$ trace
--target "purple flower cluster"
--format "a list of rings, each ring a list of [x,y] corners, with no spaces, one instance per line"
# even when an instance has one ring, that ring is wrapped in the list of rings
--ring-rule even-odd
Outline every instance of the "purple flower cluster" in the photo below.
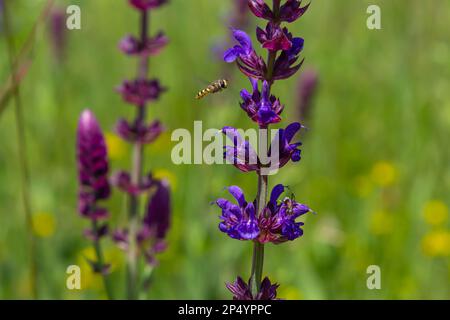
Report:
[[[147,211],[144,219],[140,219],[137,205],[134,205],[129,219],[139,219],[139,230],[132,230],[128,228],[123,228],[115,231],[113,236],[114,240],[122,249],[129,250],[131,240],[136,243],[139,251],[134,254],[144,256],[147,262],[152,265],[156,264],[155,254],[164,250],[165,246],[164,238],[170,223],[170,190],[167,181],[160,181],[153,178],[151,173],[142,174],[142,145],[154,142],[165,129],[158,119],[147,124],[145,117],[147,105],[159,99],[161,94],[166,91],[158,79],[147,79],[148,58],[157,54],[168,44],[168,39],[161,30],[154,37],[148,36],[148,18],[151,11],[166,3],[166,0],[129,0],[129,2],[141,15],[140,37],[129,35],[122,39],[119,44],[119,49],[127,55],[135,57],[139,60],[139,67],[138,74],[135,79],[123,81],[116,91],[121,95],[123,100],[136,108],[136,117],[131,121],[121,118],[116,125],[116,132],[121,138],[137,147],[138,152],[135,156],[131,172],[119,171],[113,175],[111,181],[113,185],[130,197],[130,202],[136,204],[140,196],[151,193],[147,201]]]
[[[311,109],[313,102],[318,86],[319,79],[318,78],[318,74],[314,69],[310,69],[303,72],[299,80],[298,87],[298,110],[300,119],[304,119],[308,118],[311,112]]]
[[[120,41],[119,46],[121,51],[130,56],[134,56],[140,60],[140,67],[139,74],[135,79],[129,80],[125,80],[116,89],[125,102],[138,108],[145,109],[148,103],[154,102],[160,98],[161,94],[167,90],[158,79],[149,79],[146,77],[147,71],[147,61],[150,56],[157,55],[167,45],[168,40],[164,33],[160,31],[153,37],[147,35],[148,21],[148,16],[150,11],[159,7],[167,2],[166,0],[129,0],[129,3],[141,13],[141,33],[139,37],[128,35]],[[133,122],[125,119],[120,119],[116,126],[116,131],[118,135],[128,142],[132,143],[147,144],[151,143],[162,133],[164,128],[158,120],[146,125],[144,117],[145,113],[141,111],[137,111],[137,115]]]
[[[107,151],[103,134],[99,125],[93,113],[89,109],[82,112],[79,121],[77,135],[77,148],[78,170],[79,184],[80,188],[79,193],[79,202],[78,206],[80,214],[84,217],[94,221],[105,219],[108,217],[108,210],[99,206],[98,202],[109,198],[111,191],[110,185],[108,179],[108,174],[109,168]]]
[[[304,38],[294,37],[284,23],[292,23],[301,17],[308,9],[309,4],[302,6],[302,0],[272,0],[272,8],[263,0],[247,0],[248,7],[256,17],[266,20],[265,28],[256,27],[256,38],[261,48],[265,50],[266,54],[259,54],[250,36],[242,30],[232,29],[233,36],[237,43],[224,52],[223,58],[226,63],[236,63],[238,69],[251,81],[252,93],[244,88],[240,94],[242,100],[240,106],[252,121],[256,123],[260,129],[260,137],[265,135],[268,146],[257,153],[248,140],[244,139],[234,127],[226,126],[222,130],[232,143],[224,147],[224,159],[243,172],[255,172],[258,176],[258,197],[253,201],[247,202],[242,190],[235,185],[227,189],[235,199],[236,203],[220,198],[215,202],[221,210],[219,229],[233,239],[242,240],[250,240],[255,243],[254,248],[252,274],[248,284],[240,278],[233,284],[227,284],[228,289],[233,293],[235,299],[275,299],[277,285],[272,285],[267,277],[262,281],[263,251],[260,247],[267,242],[277,244],[298,239],[303,233],[303,223],[296,220],[301,216],[311,211],[309,207],[296,201],[291,197],[279,198],[286,190],[280,183],[273,188],[269,199],[267,199],[268,180],[267,171],[278,170],[290,161],[297,162],[301,160],[301,142],[293,142],[294,137],[303,126],[297,122],[292,123],[284,128],[278,129],[274,138],[269,142],[268,135],[268,126],[282,121],[281,116],[284,106],[276,96],[271,93],[272,86],[277,81],[289,78],[298,72],[304,61],[300,56],[304,46]],[[262,56],[267,56],[266,61]]]
[[[109,232],[106,224],[100,225],[98,220],[106,220],[109,215],[108,210],[100,205],[99,201],[109,199],[112,185],[129,196],[130,208],[128,225],[113,232],[112,237],[116,244],[128,252],[127,285],[129,298],[136,299],[140,289],[138,269],[139,257],[143,257],[149,265],[154,266],[157,262],[155,255],[166,248],[165,238],[169,228],[171,211],[170,198],[170,188],[167,181],[153,178],[151,173],[143,174],[143,145],[154,142],[164,129],[158,119],[148,123],[145,118],[147,104],[158,99],[166,89],[161,85],[158,79],[147,79],[149,57],[158,53],[167,43],[167,39],[161,31],[154,37],[147,36],[149,10],[154,9],[167,2],[163,0],[129,0],[130,5],[138,11],[141,16],[140,38],[128,36],[121,41],[119,47],[125,54],[139,58],[139,71],[136,79],[124,81],[117,89],[125,102],[135,106],[136,116],[133,120],[119,119],[116,126],[116,133],[126,141],[133,144],[134,150],[132,167],[130,171],[118,171],[109,178],[109,164],[104,136],[92,112],[87,110],[82,113],[79,121],[77,137],[77,151],[79,182],[79,213],[92,221],[92,229],[86,230],[85,235],[93,241],[98,261],[93,263],[94,270],[101,272],[106,276],[107,265],[103,263],[103,256],[99,240]],[[145,213],[141,216],[140,212],[139,197],[148,195]],[[110,298],[111,288],[105,279],[105,287]]]
[[[301,227],[304,223],[295,221],[297,218],[311,211],[309,207],[299,203],[288,197],[278,201],[281,194],[285,191],[285,187],[280,184],[273,188],[270,198],[270,200],[262,210],[260,215],[256,216],[254,202],[248,203],[245,198],[243,191],[238,186],[232,186],[227,189],[235,199],[237,204],[225,199],[217,199],[216,204],[222,209],[221,222],[218,228],[223,232],[227,233],[231,238],[239,240],[253,240],[262,243],[266,243],[271,242],[276,244],[294,240],[303,234]]]
[[[140,228],[136,236],[136,242],[140,251],[145,258],[147,263],[153,266],[155,266],[158,262],[155,255],[165,250],[166,246],[165,236],[170,226],[170,214],[171,210],[170,203],[170,188],[166,180],[158,181],[149,180],[151,183],[150,190],[155,190],[149,198],[146,210],[146,214],[143,220]],[[113,239],[120,248],[124,250],[128,250],[129,242],[129,233],[127,229],[117,229],[113,235]]]
[[[228,163],[232,164],[241,171],[245,172],[256,171],[258,174],[264,165],[259,158],[257,153],[248,141],[243,138],[235,127],[224,127],[222,131],[234,144],[225,146],[224,157]],[[292,143],[292,140],[296,134],[302,127],[300,123],[294,122],[283,129],[279,129],[268,150],[267,158],[270,158],[272,153],[272,146],[277,146],[278,150],[278,161],[271,163],[269,168],[272,170],[276,170],[281,168],[286,165],[289,161],[298,162],[301,158],[301,150],[298,148],[303,144],[299,142]]]

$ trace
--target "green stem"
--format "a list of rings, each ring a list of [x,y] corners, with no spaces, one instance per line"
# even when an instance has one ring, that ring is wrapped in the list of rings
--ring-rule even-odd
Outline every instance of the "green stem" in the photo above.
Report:
[[[264,244],[260,243],[256,240],[254,242],[252,264],[250,282],[250,291],[254,297],[258,294],[261,285],[264,261]],[[263,210],[267,202],[268,184],[268,176],[260,173],[259,171],[258,176],[258,190],[256,206],[257,218],[263,213]],[[269,51],[267,61],[267,71],[265,77],[265,79],[271,87],[273,83],[273,78],[274,66],[277,54],[275,51]],[[263,139],[267,145],[264,151],[268,150],[269,140],[267,126],[260,126],[260,135],[259,140]],[[279,15],[280,7],[280,0],[273,0],[273,6],[272,10],[276,19]],[[265,136],[261,135],[265,133]]]
[[[139,272],[138,249],[136,240],[139,224],[139,198],[135,195],[130,195],[129,226],[129,247],[127,259],[127,283],[128,299],[134,300],[139,298]],[[138,141],[133,145],[133,150],[131,176],[132,183],[135,185],[140,185],[142,179],[144,151],[142,143]],[[149,19],[149,14],[147,11],[143,11],[141,17],[141,41],[143,44],[147,40]],[[142,57],[139,62],[137,75],[139,79],[146,79],[148,71],[148,57]],[[135,125],[141,125],[145,121],[146,113],[146,104],[137,107],[137,113],[135,121]]]
[[[96,237],[94,241],[94,249],[96,254],[97,260],[97,264],[99,268],[99,272],[101,273],[106,293],[109,300],[114,300],[113,292],[110,280],[104,269],[105,266],[103,253],[100,242],[100,238]],[[92,225],[94,235],[98,235],[98,225],[97,221],[93,220]]]
[[[13,93],[15,104],[15,117],[17,136],[19,164],[21,169],[22,203],[24,207],[29,248],[30,261],[29,271],[30,269],[30,282],[33,299],[38,299],[37,281],[38,267],[37,268],[36,239],[34,235],[32,223],[32,213],[29,186],[30,185],[29,168],[27,159],[25,128],[23,111],[22,107],[20,91],[18,83],[15,60],[15,52],[14,41],[11,33],[7,1],[5,1],[3,11],[3,25],[8,48],[8,52],[10,67],[12,78]]]
[[[251,274],[250,281],[250,289],[253,296],[256,296],[260,288],[262,277],[264,261],[264,244],[259,243],[258,241],[254,241],[253,253]],[[257,212],[258,216],[262,214],[264,208],[267,201],[268,183],[268,176],[264,175],[258,174],[258,191],[256,207]]]

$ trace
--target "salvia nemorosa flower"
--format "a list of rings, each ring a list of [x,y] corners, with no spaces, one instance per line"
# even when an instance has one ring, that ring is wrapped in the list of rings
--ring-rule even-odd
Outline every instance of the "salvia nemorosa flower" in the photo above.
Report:
[[[243,172],[258,171],[263,167],[268,167],[272,170],[281,168],[290,161],[297,162],[301,160],[301,150],[298,148],[301,146],[301,142],[291,143],[292,140],[296,134],[302,127],[301,123],[295,122],[289,125],[284,129],[278,129],[277,133],[274,138],[268,150],[266,159],[276,161],[263,165],[257,153],[248,140],[244,139],[236,128],[230,127],[223,127],[222,132],[231,140],[232,144],[224,146],[224,157],[227,163],[233,164],[237,168]],[[275,145],[277,148],[278,155],[272,154]]]
[[[119,121],[117,122],[115,130],[120,137],[126,141],[133,143],[149,144],[156,140],[159,136],[164,130],[163,126],[159,120],[154,121],[148,125],[143,124],[145,123],[139,122],[130,123],[124,119],[119,119]]]
[[[248,0],[234,0],[234,10],[233,14],[231,18],[231,25],[241,29],[243,29],[248,26],[249,17],[247,7],[248,9]]]
[[[304,223],[295,221],[297,218],[311,211],[308,206],[299,203],[289,197],[285,197],[282,201],[278,201],[280,196],[284,192],[285,187],[279,184],[273,188],[271,195],[270,200],[257,218],[255,214],[255,204],[246,201],[243,191],[238,186],[232,186],[227,189],[235,199],[237,204],[223,198],[218,199],[216,203],[222,211],[220,219],[219,229],[233,239],[242,240],[254,240],[263,243],[280,243],[294,240],[303,234],[301,227]]]
[[[224,56],[224,62],[230,63],[236,61],[240,70],[249,77],[257,79],[264,79],[264,76],[267,70],[266,64],[263,58],[257,55],[256,51],[254,50],[253,45],[251,39],[244,31],[238,30],[233,30],[233,37],[237,40],[239,44],[225,51]]]
[[[92,220],[98,220],[108,218],[108,210],[98,205],[98,201],[109,198],[111,190],[107,175],[109,168],[107,150],[103,134],[97,121],[93,113],[89,110],[83,111],[79,120],[77,135],[77,146],[78,174],[80,187],[79,192],[79,211],[82,216]]]
[[[129,103],[140,107],[151,101],[157,100],[162,92],[166,90],[165,88],[161,86],[159,80],[155,79],[148,80],[146,79],[137,79],[132,81],[126,80],[116,89],[122,96],[123,100]]]
[[[317,90],[318,84],[318,73],[314,70],[310,69],[303,72],[299,80],[298,87],[298,111],[301,119],[305,119],[309,116],[311,109],[312,101]]]
[[[276,58],[273,69],[272,80],[279,80],[288,78],[297,72],[301,67],[303,60],[298,63],[299,55],[303,49],[304,41],[302,38],[293,38],[287,29],[281,30],[272,27],[265,31],[260,28],[258,38],[267,49],[275,51],[281,51],[280,55]],[[239,68],[246,76],[261,80],[265,79],[267,68],[263,58],[259,56],[254,49],[251,39],[244,31],[234,29],[233,34],[239,44],[227,50],[224,54],[224,61],[228,63],[236,61]]]
[[[129,3],[137,9],[140,10],[145,11],[150,9],[154,9],[168,2],[168,0],[129,0]]]
[[[269,89],[269,85],[266,80],[263,83],[262,92],[259,91],[257,79],[249,78],[253,88],[253,93],[251,94],[245,89],[242,90],[240,94],[243,101],[240,105],[241,107],[253,121],[264,127],[270,124],[277,123],[281,121],[280,115],[284,107],[276,97],[270,94]]]
[[[126,54],[131,55],[139,55],[145,57],[156,55],[167,45],[168,39],[163,32],[159,32],[156,36],[146,39],[144,44],[141,40],[131,35],[126,36],[121,40],[119,44],[119,48]]]
[[[227,189],[235,199],[237,204],[231,202],[222,198],[217,200],[216,203],[222,210],[222,214],[220,218],[222,220],[218,228],[223,232],[228,234],[232,238],[240,240],[248,240],[255,239],[259,233],[255,212],[255,208],[253,203],[247,203],[243,192],[238,186],[232,186]]]
[[[283,108],[278,98],[271,94],[271,88],[275,81],[289,78],[299,70],[303,62],[300,57],[305,41],[299,37],[294,37],[282,23],[294,21],[304,14],[309,5],[301,6],[302,0],[272,0],[272,8],[263,0],[248,0],[248,6],[255,16],[267,20],[265,28],[256,28],[256,38],[266,53],[261,55],[256,50],[249,35],[240,30],[233,29],[233,37],[239,43],[224,52],[223,58],[226,63],[235,62],[241,72],[250,78],[254,92],[241,91],[241,107],[253,121],[257,123],[260,129],[258,138],[250,135],[246,137],[260,140],[251,142],[240,135],[237,129],[227,126],[221,130],[233,143],[224,147],[224,159],[243,172],[255,171],[258,176],[258,198],[251,202],[247,202],[241,189],[236,186],[228,188],[237,203],[224,199],[218,199],[216,203],[221,210],[219,229],[232,238],[240,240],[250,240],[255,242],[253,254],[251,279],[247,284],[239,277],[234,284],[226,284],[236,299],[242,300],[265,299],[275,299],[277,285],[272,285],[267,277],[262,281],[263,257],[263,244],[271,242],[277,244],[298,239],[303,233],[303,223],[296,220],[301,216],[311,211],[308,207],[295,201],[293,197],[286,197],[279,199],[286,189],[281,183],[273,188],[269,201],[266,199],[269,175],[274,173],[290,161],[297,162],[301,159],[300,142],[292,142],[295,135],[302,127],[300,123],[292,123],[285,128],[275,130],[275,137],[270,140],[268,126],[281,121],[280,115]],[[258,143],[258,153],[253,147]],[[267,60],[261,57],[267,55]],[[262,87],[260,92],[259,80]]]
[[[149,198],[147,206],[146,214],[139,231],[136,235],[136,242],[138,245],[140,251],[145,257],[148,264],[155,265],[157,262],[155,255],[165,250],[167,246],[165,238],[170,226],[170,215],[171,211],[170,196],[170,188],[168,182],[164,180],[160,181],[154,180],[151,184],[154,191]],[[114,232],[113,239],[120,248],[124,250],[128,250],[129,237],[127,229],[119,229]]]
[[[265,2],[264,0],[250,0],[248,1],[250,9],[256,17],[262,18],[270,21],[279,23],[283,21],[288,22],[293,22],[299,18],[305,13],[309,6],[309,3],[303,7],[301,7],[302,0],[287,0],[280,8],[279,12],[276,17],[274,13]]]
[[[277,300],[277,290],[279,286],[278,284],[272,284],[267,276],[265,277],[261,283],[258,293],[254,296],[251,292],[249,282],[247,284],[241,277],[237,277],[236,281],[233,283],[227,283],[226,286],[233,294],[233,300]]]

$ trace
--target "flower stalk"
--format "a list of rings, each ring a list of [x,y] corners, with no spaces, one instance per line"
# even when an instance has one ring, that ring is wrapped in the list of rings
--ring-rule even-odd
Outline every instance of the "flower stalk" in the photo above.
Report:
[[[167,43],[167,39],[161,31],[154,37],[149,36],[150,11],[166,3],[166,0],[128,0],[130,4],[140,14],[139,37],[127,36],[121,41],[119,47],[126,54],[137,58],[137,70],[135,80],[126,80],[117,89],[125,102],[134,105],[136,111],[134,119],[130,122],[124,119],[119,120],[116,127],[116,131],[120,137],[132,145],[131,167],[129,172],[118,172],[113,178],[113,184],[128,195],[129,209],[126,229],[116,231],[113,236],[115,242],[126,251],[127,263],[127,299],[138,299],[145,288],[142,284],[146,280],[141,278],[140,255],[144,255],[148,265],[153,268],[156,262],[153,255],[163,249],[161,245],[163,239],[155,235],[156,222],[148,223],[142,220],[141,207],[141,196],[156,187],[155,198],[163,195],[161,199],[149,198],[149,203],[161,201],[166,204],[170,201],[169,196],[160,192],[162,187],[168,190],[168,186],[161,187],[160,181],[153,179],[150,174],[144,175],[144,147],[155,140],[164,129],[158,120],[147,125],[146,120],[148,104],[158,99],[161,93],[165,90],[156,79],[148,79],[149,57],[158,53]],[[162,211],[164,219],[169,216],[169,204]],[[145,247],[147,242],[153,243],[150,247]]]
[[[17,137],[18,153],[21,177],[22,199],[25,215],[28,242],[30,279],[31,293],[34,299],[38,299],[37,280],[38,271],[37,256],[37,240],[34,234],[33,228],[30,189],[29,191],[30,179],[26,142],[24,116],[23,111],[17,71],[17,66],[15,62],[15,47],[13,38],[11,32],[11,28],[9,19],[8,2],[3,2],[3,26],[7,44],[10,69],[12,80],[13,94],[15,105],[15,120]]]
[[[286,27],[280,27],[283,22],[292,23],[304,14],[309,5],[301,7],[301,0],[272,0],[272,8],[263,0],[248,0],[248,6],[254,15],[267,21],[265,29],[257,27],[256,36],[263,49],[267,49],[267,59],[265,60],[256,52],[251,39],[244,31],[233,29],[233,35],[238,44],[224,52],[224,61],[230,63],[235,62],[240,71],[249,78],[252,85],[253,93],[241,89],[241,108],[246,112],[250,119],[259,125],[259,153],[255,151],[249,141],[240,136],[237,129],[225,126],[221,131],[234,143],[224,147],[224,159],[243,172],[256,172],[258,180],[257,198],[252,202],[247,202],[242,190],[236,186],[228,187],[229,192],[236,199],[237,205],[225,199],[218,199],[216,203],[222,211],[219,229],[233,239],[242,240],[252,240],[253,246],[252,267],[248,284],[239,277],[233,284],[227,284],[227,288],[233,293],[233,299],[245,300],[276,299],[278,284],[272,284],[267,277],[263,279],[264,251],[266,243],[281,243],[294,240],[303,235],[303,222],[297,222],[297,218],[311,211],[308,206],[296,202],[292,195],[286,196],[279,201],[280,196],[285,192],[286,187],[280,184],[274,186],[268,198],[268,175],[280,169],[290,161],[297,162],[301,159],[300,142],[291,143],[295,135],[303,126],[297,122],[291,123],[286,128],[278,129],[274,138],[269,142],[268,126],[281,121],[281,114],[284,108],[279,99],[271,93],[273,82],[289,78],[301,68],[303,60],[299,61],[299,55],[303,48],[304,40],[298,37],[293,37]],[[260,81],[263,85],[260,91]],[[269,163],[264,162],[269,159]]]

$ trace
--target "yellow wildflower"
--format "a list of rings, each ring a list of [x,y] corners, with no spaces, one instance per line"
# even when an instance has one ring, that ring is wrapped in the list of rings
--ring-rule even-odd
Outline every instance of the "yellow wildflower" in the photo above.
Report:
[[[378,161],[373,167],[371,173],[371,177],[374,183],[381,187],[386,187],[392,185],[397,181],[398,175],[398,171],[396,167],[392,163],[385,161]]]
[[[295,287],[291,286],[280,286],[278,290],[277,291],[277,297],[288,300],[300,300],[302,299],[302,295],[299,289]]]
[[[390,213],[383,211],[375,211],[371,216],[370,229],[373,234],[378,235],[389,234],[392,230],[394,226],[394,221],[392,213]]]
[[[49,237],[53,235],[55,231],[55,220],[53,215],[48,213],[42,212],[41,213],[37,213],[32,216],[32,226],[34,234],[39,237],[45,238]]]
[[[442,225],[448,218],[448,209],[444,202],[443,202],[439,200],[431,200],[426,203],[423,209],[423,214],[426,222],[431,225],[436,226]]]
[[[438,231],[433,231],[424,236],[422,240],[422,249],[425,255],[432,257],[444,257],[450,255],[450,233],[446,230],[436,230]]]
[[[108,132],[106,133],[105,134],[105,139],[108,151],[108,153],[109,157],[113,160],[118,160],[122,159],[125,155],[127,151],[127,146],[126,144],[120,137],[113,133]]]

